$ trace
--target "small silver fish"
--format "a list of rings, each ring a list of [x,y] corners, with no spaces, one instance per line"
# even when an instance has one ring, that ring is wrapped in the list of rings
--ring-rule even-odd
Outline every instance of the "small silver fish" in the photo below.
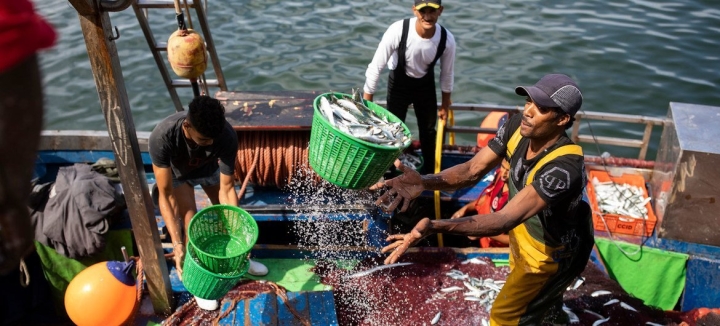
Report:
[[[478,288],[474,286],[467,282],[463,282],[464,285],[470,290],[474,292],[479,292],[482,291]]]
[[[336,123],[334,118],[334,114],[330,105],[329,101],[325,97],[321,97],[320,100],[320,109],[323,114],[330,124],[332,126],[336,126]]]
[[[471,259],[465,260],[460,264],[469,264],[467,263],[475,264],[479,264],[486,265],[488,264],[484,261],[477,258],[473,258]],[[419,164],[419,159],[418,162]]]
[[[606,322],[610,319],[610,317],[606,317],[608,318],[598,320],[594,322],[592,326],[597,326],[602,324]]]
[[[637,312],[637,310],[628,304],[624,302],[620,302],[621,307],[626,308],[624,309],[630,310],[636,312]]]
[[[464,292],[463,295],[467,297],[470,296],[478,297],[479,298],[481,296],[479,291],[471,291],[469,292]]]
[[[567,314],[570,321],[570,323],[579,323],[580,321],[579,317],[568,307],[565,305],[563,305],[562,308],[563,311]]]
[[[453,287],[444,288],[439,291],[447,293],[451,292],[454,292],[460,290],[464,289],[463,288],[458,286],[451,286]]]
[[[431,321],[431,325],[434,325],[438,323],[440,319],[441,315],[441,312],[438,312],[435,316]]]
[[[363,271],[352,274],[344,277],[345,278],[356,278],[368,275],[377,271],[390,268],[408,265],[414,264],[410,262],[403,262],[401,263],[396,263],[388,265],[382,265]]]
[[[501,291],[501,286],[497,285],[493,283],[487,283],[483,285],[485,286],[485,287],[493,290],[498,292]]]
[[[334,114],[338,115],[339,116],[343,119],[351,123],[358,123],[359,121],[356,117],[351,114],[345,109],[334,103],[330,103],[330,107],[332,108]]]
[[[593,297],[597,297],[599,296],[613,294],[609,291],[603,290],[599,290],[594,292],[590,295]]]
[[[620,301],[617,299],[614,299],[610,300],[603,305],[605,306],[617,303],[618,302]]]
[[[566,289],[568,290],[576,290],[579,286],[583,284],[585,280],[585,278],[581,276],[580,276],[578,277],[577,277],[574,283],[575,284],[573,284]]]

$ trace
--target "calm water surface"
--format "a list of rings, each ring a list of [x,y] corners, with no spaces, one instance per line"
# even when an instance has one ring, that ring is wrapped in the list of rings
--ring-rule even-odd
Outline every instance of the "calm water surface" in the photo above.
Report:
[[[514,86],[531,84],[546,73],[559,72],[572,76],[584,91],[584,110],[666,116],[669,102],[681,102],[720,106],[720,51],[720,2],[712,0],[642,1],[508,0],[472,1],[446,0],[440,23],[454,33],[458,44],[453,102],[521,105],[524,99],[514,94]],[[349,1],[345,0],[245,1],[209,1],[207,12],[229,90],[279,90],[348,91],[363,85],[365,70],[385,29],[394,21],[411,16],[411,0],[383,0]],[[66,0],[35,1],[36,8],[57,28],[59,39],[55,47],[41,54],[46,100],[45,129],[106,130],[76,12]],[[122,37],[116,41],[137,131],[149,131],[174,109],[132,10],[111,14],[112,24],[119,28]],[[173,9],[150,9],[154,34],[163,42],[176,28]],[[596,134],[638,138],[642,130],[595,122],[591,129]],[[470,113],[457,115],[457,124],[477,125],[483,117]],[[382,78],[376,99],[385,100],[386,78]],[[187,104],[193,95],[189,89],[181,92],[181,100]],[[625,150],[618,154],[636,155],[637,151]],[[584,146],[589,153],[596,152],[595,146]],[[416,122],[410,119],[408,124],[415,132]],[[653,139],[657,142],[661,133],[656,129]],[[656,145],[652,145],[650,158],[654,157]],[[464,140],[472,141],[473,137],[465,135]]]

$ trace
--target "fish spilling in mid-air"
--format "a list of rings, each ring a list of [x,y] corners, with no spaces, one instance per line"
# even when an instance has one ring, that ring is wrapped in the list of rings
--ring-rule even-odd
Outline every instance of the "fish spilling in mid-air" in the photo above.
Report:
[[[349,279],[362,277],[373,273],[380,270],[391,268],[414,264],[410,262],[400,262],[402,263],[397,263],[386,265],[380,265],[373,268],[355,273],[350,275],[344,276],[344,278],[348,278]]]
[[[324,96],[320,98],[319,110],[332,127],[354,138],[380,145],[391,147],[404,148],[410,145],[412,139],[404,133],[405,128],[401,122],[390,122],[386,117],[378,115],[376,112],[370,109],[363,103],[359,90],[353,90],[353,97],[337,97],[332,93],[326,97]]]

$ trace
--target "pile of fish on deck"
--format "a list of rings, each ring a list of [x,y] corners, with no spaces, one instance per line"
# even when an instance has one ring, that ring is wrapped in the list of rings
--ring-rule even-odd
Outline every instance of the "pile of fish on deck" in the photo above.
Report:
[[[605,182],[599,182],[596,177],[591,180],[595,193],[599,208],[603,214],[614,214],[621,215],[637,219],[648,219],[648,212],[646,205],[652,198],[646,197],[642,188],[627,184],[619,184],[611,181]]]
[[[483,279],[473,277],[458,270],[454,269],[446,274],[449,278],[463,282],[464,287],[456,286],[447,287],[440,290],[443,293],[449,293],[464,290],[469,290],[463,293],[464,300],[476,302],[481,306],[489,313],[493,304],[495,299],[505,283],[505,280],[496,280],[491,278]],[[482,264],[487,265],[487,263],[477,258],[473,258],[465,261],[462,263]],[[430,322],[431,326],[437,324],[442,316],[442,312],[438,312]],[[482,319],[482,326],[489,325],[488,319]]]
[[[338,98],[332,93],[327,97],[321,97],[319,109],[325,119],[336,129],[354,138],[376,144],[390,147],[403,148],[409,146],[411,138],[404,134],[404,128],[401,122],[391,122],[385,117],[379,115],[364,104],[359,91],[353,90],[353,94],[352,98]]]
[[[447,293],[464,290],[470,290],[464,293],[464,300],[476,302],[489,313],[491,309],[495,299],[505,283],[505,280],[496,280],[491,278],[485,279],[474,278],[458,270],[454,269],[445,274],[452,279],[462,281],[464,287],[456,286],[447,287],[439,290],[444,293]],[[605,317],[598,313],[585,308],[583,312],[595,316],[597,319],[593,322],[593,326],[598,326],[609,321],[611,316]],[[604,303],[604,306],[618,304],[623,308],[637,313],[639,311],[630,305],[615,298],[613,298]],[[579,318],[570,308],[563,304],[562,309],[568,316],[570,324],[576,324],[580,322]],[[575,290],[585,282],[584,277],[579,276],[566,290]],[[604,290],[597,290],[590,295],[593,297],[612,296],[612,292]],[[474,264],[488,264],[483,261],[475,258],[463,261],[463,264],[471,263]],[[438,312],[430,322],[431,325],[435,325],[441,320],[442,313]],[[649,326],[660,326],[660,324],[649,322],[645,323]],[[489,325],[488,319],[482,319],[483,326]]]

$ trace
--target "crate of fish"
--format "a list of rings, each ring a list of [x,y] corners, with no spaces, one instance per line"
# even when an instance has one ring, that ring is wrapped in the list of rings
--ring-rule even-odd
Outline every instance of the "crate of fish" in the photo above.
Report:
[[[353,95],[338,93],[326,93],[319,96],[314,100],[314,110],[309,148],[309,163],[313,170],[324,179],[342,188],[355,189],[367,188],[378,181],[394,161],[411,143],[411,133],[407,126],[396,116],[377,104],[362,99],[357,92]]]
[[[592,170],[589,174],[589,179],[587,187],[588,198],[592,208],[594,229],[598,230],[639,236],[643,235],[650,236],[652,233],[657,220],[652,208],[643,176],[632,174],[624,174],[620,176],[613,176],[604,171]]]

